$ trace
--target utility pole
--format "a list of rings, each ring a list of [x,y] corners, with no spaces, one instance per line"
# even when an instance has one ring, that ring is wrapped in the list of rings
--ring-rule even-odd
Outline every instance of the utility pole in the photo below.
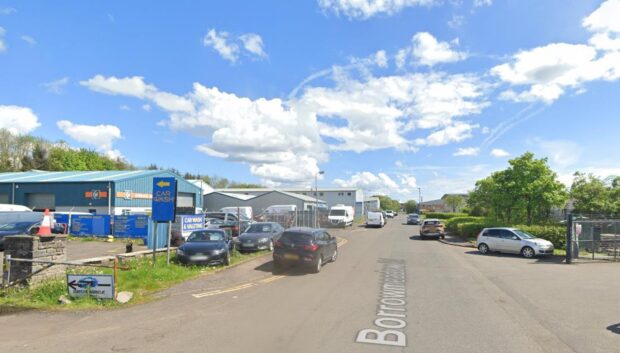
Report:
[[[315,223],[315,228],[317,228],[319,227],[318,216],[318,175],[322,175],[326,172],[322,171],[320,171],[315,174]]]
[[[422,188],[418,187],[419,195],[418,210],[418,214],[420,214],[421,206],[422,199],[421,196],[421,189]]]

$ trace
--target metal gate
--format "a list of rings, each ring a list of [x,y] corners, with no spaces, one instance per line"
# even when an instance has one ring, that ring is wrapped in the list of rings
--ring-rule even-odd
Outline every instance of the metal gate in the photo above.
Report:
[[[594,215],[574,215],[570,214],[568,218],[567,227],[567,263],[573,260],[594,261],[592,260],[616,261],[620,261],[620,217],[616,216]]]

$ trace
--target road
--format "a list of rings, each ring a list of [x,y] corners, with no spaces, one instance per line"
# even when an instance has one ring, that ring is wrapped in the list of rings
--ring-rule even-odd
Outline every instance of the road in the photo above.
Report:
[[[223,272],[194,280],[161,293],[161,299],[151,303],[108,312],[52,313],[29,312],[0,317],[0,352],[6,352],[283,352],[420,352],[425,353],[466,352],[513,353],[560,352],[607,353],[620,352],[620,335],[606,328],[619,323],[620,264],[593,264],[565,265],[552,260],[529,260],[507,255],[480,256],[472,249],[450,246],[434,241],[422,241],[417,237],[418,227],[402,225],[403,217],[391,221],[384,229],[366,229],[358,227],[334,233],[348,242],[341,246],[338,262],[327,264],[318,275],[292,269],[279,276],[272,276],[270,258],[261,258]],[[405,337],[407,346],[356,342],[361,329],[388,330],[377,326],[377,318],[380,325],[398,327],[399,336],[391,336],[385,340]],[[397,298],[404,280],[404,300]],[[367,335],[371,342],[376,336]]]

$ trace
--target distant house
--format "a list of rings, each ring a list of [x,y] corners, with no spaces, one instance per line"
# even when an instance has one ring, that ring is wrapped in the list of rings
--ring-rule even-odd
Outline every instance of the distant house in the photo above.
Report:
[[[445,203],[445,199],[449,196],[453,195],[461,197],[465,200],[462,205],[456,208],[456,212],[461,212],[464,207],[466,206],[466,202],[468,198],[468,194],[460,194],[454,193],[456,194],[445,194],[439,199],[435,200],[425,201],[421,203],[421,210],[428,212],[453,212],[453,209]]]

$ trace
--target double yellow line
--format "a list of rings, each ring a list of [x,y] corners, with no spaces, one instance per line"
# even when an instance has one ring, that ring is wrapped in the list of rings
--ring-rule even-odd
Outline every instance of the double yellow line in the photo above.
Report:
[[[280,279],[286,277],[285,275],[273,275],[266,278],[259,280],[245,283],[237,285],[233,287],[195,294],[192,294],[193,297],[198,299],[213,296],[242,290],[270,283]],[[349,241],[343,238],[339,238],[338,245],[339,248],[344,245]]]

